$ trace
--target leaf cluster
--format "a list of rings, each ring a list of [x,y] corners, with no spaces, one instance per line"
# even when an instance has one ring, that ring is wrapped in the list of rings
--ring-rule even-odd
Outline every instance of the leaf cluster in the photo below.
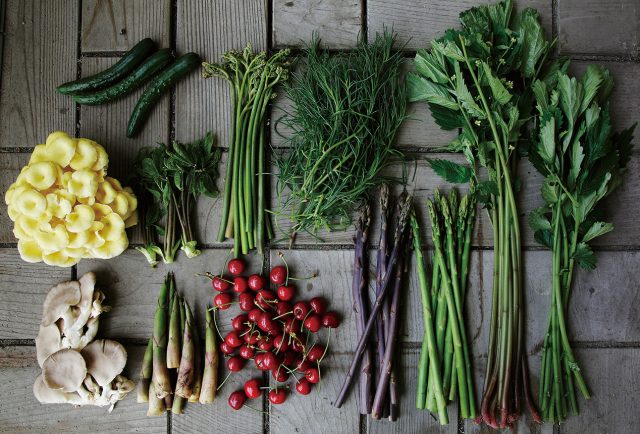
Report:
[[[290,193],[277,212],[290,218],[294,224],[293,232],[305,231],[315,234],[317,230],[343,228],[350,224],[352,213],[361,206],[370,190],[386,181],[395,181],[381,176],[381,171],[390,164],[393,158],[403,156],[395,146],[396,133],[406,116],[406,89],[401,80],[403,58],[400,52],[393,50],[396,36],[386,32],[377,35],[373,42],[360,41],[355,51],[336,54],[332,54],[320,48],[320,42],[316,37],[307,49],[301,67],[286,90],[293,105],[293,111],[281,120],[293,133],[286,139],[290,150],[277,157],[276,161],[279,169],[278,196],[282,197],[286,188]]]
[[[567,222],[569,237],[577,230],[576,238],[578,242],[573,257],[583,268],[594,269],[596,264],[595,256],[588,245],[589,241],[612,230],[613,226],[602,221],[602,200],[619,186],[631,153],[634,126],[617,133],[612,130],[611,119],[607,101],[613,87],[613,79],[607,70],[591,64],[579,79],[558,71],[553,80],[535,82],[533,86],[538,114],[535,139],[528,156],[534,165],[545,177],[541,190],[545,205],[531,213],[529,220],[537,241],[549,247],[553,246],[553,233],[552,222],[561,219]]]

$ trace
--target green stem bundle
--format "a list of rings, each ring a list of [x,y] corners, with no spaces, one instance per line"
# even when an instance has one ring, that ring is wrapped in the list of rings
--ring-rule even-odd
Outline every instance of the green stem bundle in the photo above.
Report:
[[[229,81],[232,101],[231,110],[232,123],[229,150],[229,160],[225,180],[225,186],[223,198],[223,211],[218,232],[217,241],[222,242],[227,238],[234,238],[234,256],[247,253],[255,247],[261,254],[271,232],[270,223],[266,209],[266,183],[264,177],[266,162],[266,113],[269,101],[275,98],[274,86],[287,80],[289,63],[287,58],[289,50],[281,50],[268,57],[266,52],[254,53],[250,43],[242,52],[230,51],[224,54],[220,64],[203,62],[204,77],[222,77]]]

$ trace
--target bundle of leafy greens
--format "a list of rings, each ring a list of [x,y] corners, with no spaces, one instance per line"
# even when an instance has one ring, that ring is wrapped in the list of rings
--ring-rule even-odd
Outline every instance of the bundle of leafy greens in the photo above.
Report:
[[[215,145],[215,138],[210,132],[203,139],[185,144],[175,141],[168,145],[162,144],[156,147],[148,147],[141,150],[135,163],[134,176],[137,193],[141,199],[141,222],[144,245],[136,248],[145,255],[151,266],[156,266],[159,256],[166,263],[172,263],[179,247],[190,259],[200,254],[195,237],[192,220],[195,203],[200,195],[216,197],[218,193],[216,183],[221,152]],[[163,238],[163,248],[159,247],[157,243],[158,236]],[[164,227],[160,222],[166,216]]]
[[[402,155],[394,146],[397,131],[405,118],[406,100],[405,88],[400,78],[403,60],[401,53],[393,50],[395,34],[377,34],[371,45],[364,40],[359,42],[355,51],[333,55],[320,49],[320,42],[316,37],[308,47],[300,72],[294,73],[292,82],[286,89],[294,110],[283,119],[283,124],[293,131],[287,139],[289,150],[275,159],[279,168],[277,190],[279,208],[276,212],[293,223],[290,235],[293,242],[296,233],[305,232],[315,235],[319,229],[345,229],[351,222],[353,212],[363,204],[371,188],[379,186],[385,179],[380,173],[394,158]],[[282,199],[287,188],[290,192],[286,199]]]
[[[223,201],[223,213],[219,228],[217,241],[222,242],[227,238],[234,238],[234,257],[239,256],[240,252],[244,254],[255,247],[261,254],[266,241],[272,238],[272,228],[266,210],[266,123],[267,119],[265,115],[269,103],[276,95],[273,88],[289,79],[289,49],[280,50],[269,57],[266,52],[255,53],[250,43],[242,52],[233,50],[223,54],[221,63],[203,63],[204,78],[219,77],[226,79],[230,86],[232,100],[231,115],[232,120],[229,150],[229,166],[226,172]]]
[[[545,177],[541,191],[545,205],[530,214],[529,221],[538,242],[552,250],[552,294],[547,331],[544,341],[539,390],[542,415],[545,420],[563,422],[569,409],[577,415],[576,386],[586,400],[591,396],[572,351],[568,336],[565,317],[576,263],[582,268],[592,270],[596,265],[596,258],[588,243],[595,238],[611,231],[614,225],[603,221],[602,200],[620,185],[631,151],[634,126],[619,133],[613,133],[607,101],[613,86],[613,80],[608,71],[591,64],[579,80],[560,72],[555,80],[547,82],[538,81],[533,84],[539,115],[536,132],[536,140],[529,153],[530,160]]]
[[[523,332],[524,327],[522,285],[521,235],[516,198],[518,184],[516,170],[525,128],[533,110],[532,84],[536,79],[546,80],[552,70],[559,68],[561,63],[547,61],[554,44],[546,40],[536,11],[528,8],[517,14],[509,1],[472,8],[460,14],[461,30],[447,30],[441,38],[432,42],[429,50],[418,50],[415,60],[417,73],[408,76],[409,97],[413,101],[427,101],[436,122],[445,130],[461,129],[459,136],[450,144],[449,149],[463,152],[470,164],[470,168],[447,161],[431,161],[432,169],[453,183],[474,180],[479,201],[485,204],[492,222],[494,249],[494,277],[487,367],[481,406],[481,419],[490,426],[503,428],[511,425],[519,416],[522,397],[535,420],[540,419],[531,398]]]

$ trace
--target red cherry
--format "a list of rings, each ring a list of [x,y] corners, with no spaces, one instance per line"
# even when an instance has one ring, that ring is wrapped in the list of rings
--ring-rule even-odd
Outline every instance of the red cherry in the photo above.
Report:
[[[319,361],[322,357],[324,353],[324,348],[319,345],[315,344],[308,352],[307,355],[307,359],[311,362]]]
[[[248,313],[248,317],[249,321],[256,323],[258,322],[263,312],[263,311],[258,308],[252,308]]]
[[[273,284],[278,285],[285,283],[287,276],[287,271],[284,265],[279,265],[272,268],[270,274],[270,280]]]
[[[282,285],[278,287],[277,292],[278,297],[280,300],[287,301],[291,300],[294,296],[295,294],[295,290],[293,286],[288,286]]]
[[[266,332],[268,332],[273,329],[275,325],[272,319],[274,317],[268,312],[263,312],[258,321],[258,327],[262,330]]]
[[[247,326],[248,316],[245,314],[240,314],[233,318],[231,322],[231,325],[234,330],[241,332],[245,330],[246,330]]]
[[[272,309],[273,306],[271,302],[273,302],[276,298],[275,294],[269,290],[260,290],[255,298],[255,304],[260,307],[264,310]]]
[[[235,391],[230,394],[228,401],[229,406],[235,410],[239,410],[244,404],[246,400],[246,397],[243,391]]]
[[[266,351],[270,351],[272,350],[274,346],[274,342],[272,339],[266,338],[262,338],[258,343],[258,348],[261,350]]]
[[[255,356],[254,361],[256,365],[256,366],[259,370],[264,371],[268,370],[264,362],[264,355],[270,353],[260,353]]]
[[[318,315],[311,315],[305,320],[303,324],[305,328],[306,328],[313,333],[317,333],[320,329],[322,324],[321,323],[321,317]]]
[[[242,345],[239,350],[239,355],[243,358],[248,360],[253,358],[255,354],[255,349],[247,345]]]
[[[330,311],[323,315],[322,320],[322,325],[326,328],[335,328],[339,327],[340,323],[340,319],[339,315],[335,312]]]
[[[214,276],[212,280],[212,285],[215,290],[221,292],[225,291],[230,288],[230,283],[222,278],[221,276]]]
[[[261,338],[260,333],[257,331],[253,331],[255,332],[245,334],[244,337],[244,341],[248,344],[253,345],[257,343]]]
[[[292,311],[292,307],[291,304],[285,301],[279,301],[276,305],[276,312],[277,316],[283,316],[288,313]]]
[[[284,403],[286,399],[287,393],[286,395],[286,391],[283,387],[278,389],[272,389],[268,394],[268,398],[271,403],[276,405]]]
[[[225,339],[225,343],[229,346],[233,348],[236,348],[242,345],[242,340],[239,336],[236,331],[231,331],[226,335]]]
[[[231,294],[227,293],[220,293],[213,298],[213,303],[215,307],[221,310],[225,310],[229,308],[232,302],[232,298]]]
[[[227,355],[232,354],[235,350],[232,346],[228,345],[226,341],[222,341],[219,346],[222,353]]]
[[[263,363],[265,367],[269,370],[277,369],[279,365],[279,362],[277,357],[274,353],[270,352],[265,352],[263,356]]]
[[[251,379],[246,381],[244,385],[244,391],[246,396],[251,399],[255,399],[259,397],[262,392],[260,388],[261,386],[260,380],[256,379]]]
[[[252,274],[254,275],[249,276],[248,283],[249,288],[253,290],[253,291],[257,291],[263,288],[264,284],[264,280],[262,276],[257,274]]]
[[[228,359],[226,364],[228,369],[232,372],[238,372],[242,370],[244,366],[245,362],[245,359],[239,356],[233,356]]]
[[[239,306],[242,311],[248,312],[252,310],[255,306],[254,302],[254,298],[252,294],[247,292],[244,292],[239,295]]]
[[[232,275],[236,276],[240,275],[244,272],[245,268],[245,264],[243,260],[237,258],[235,259],[230,260],[227,266],[228,270]]]
[[[310,392],[312,387],[310,382],[305,378],[301,378],[297,383],[295,387],[297,392],[301,394],[302,395],[308,395]]]
[[[293,313],[295,318],[302,321],[306,317],[309,312],[310,308],[308,304],[306,302],[302,301],[297,303],[296,303],[293,308]]]
[[[309,301],[309,305],[310,305],[312,310],[317,314],[321,315],[325,313],[326,311],[326,306],[327,304],[325,299],[321,297],[314,297]]]
[[[283,364],[288,366],[291,367],[293,366],[296,358],[296,353],[292,351],[288,351],[284,353],[284,354],[282,362]]]
[[[284,335],[278,335],[273,339],[274,347],[278,353],[282,353],[286,352],[289,348],[288,338]]]
[[[296,370],[300,371],[301,372],[306,372],[307,369],[311,368],[311,366],[310,362],[302,357],[299,357],[296,361],[295,366]]]
[[[285,326],[284,328],[285,332],[290,333],[295,333],[296,331],[300,331],[300,325],[299,321],[292,317],[290,317],[285,320]]]
[[[281,382],[286,382],[290,376],[284,368],[280,367],[280,369],[275,369],[271,371],[272,375],[272,376],[276,381]]]
[[[234,277],[233,281],[234,283],[233,287],[233,291],[237,293],[244,293],[248,288],[247,278],[240,276],[237,277]]]
[[[317,384],[320,380],[320,375],[318,369],[311,367],[312,368],[308,368],[305,372],[305,377],[310,383]]]
[[[304,350],[304,345],[297,339],[293,339],[290,346],[292,350],[298,353],[302,353]]]

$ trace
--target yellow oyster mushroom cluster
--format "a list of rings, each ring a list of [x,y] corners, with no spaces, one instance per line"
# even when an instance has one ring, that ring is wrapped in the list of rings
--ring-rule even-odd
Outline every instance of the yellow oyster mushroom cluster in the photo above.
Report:
[[[50,265],[69,267],[79,262],[83,258],[95,258],[108,259],[120,254],[129,246],[125,229],[137,223],[137,200],[132,190],[128,187],[123,188],[119,181],[107,176],[108,156],[104,148],[94,141],[82,138],[76,139],[63,132],[55,131],[48,136],[45,143],[36,146],[27,165],[21,171],[15,183],[10,186],[5,195],[9,218],[15,223],[13,232],[18,241],[18,248],[22,259],[28,262],[44,262]]]

